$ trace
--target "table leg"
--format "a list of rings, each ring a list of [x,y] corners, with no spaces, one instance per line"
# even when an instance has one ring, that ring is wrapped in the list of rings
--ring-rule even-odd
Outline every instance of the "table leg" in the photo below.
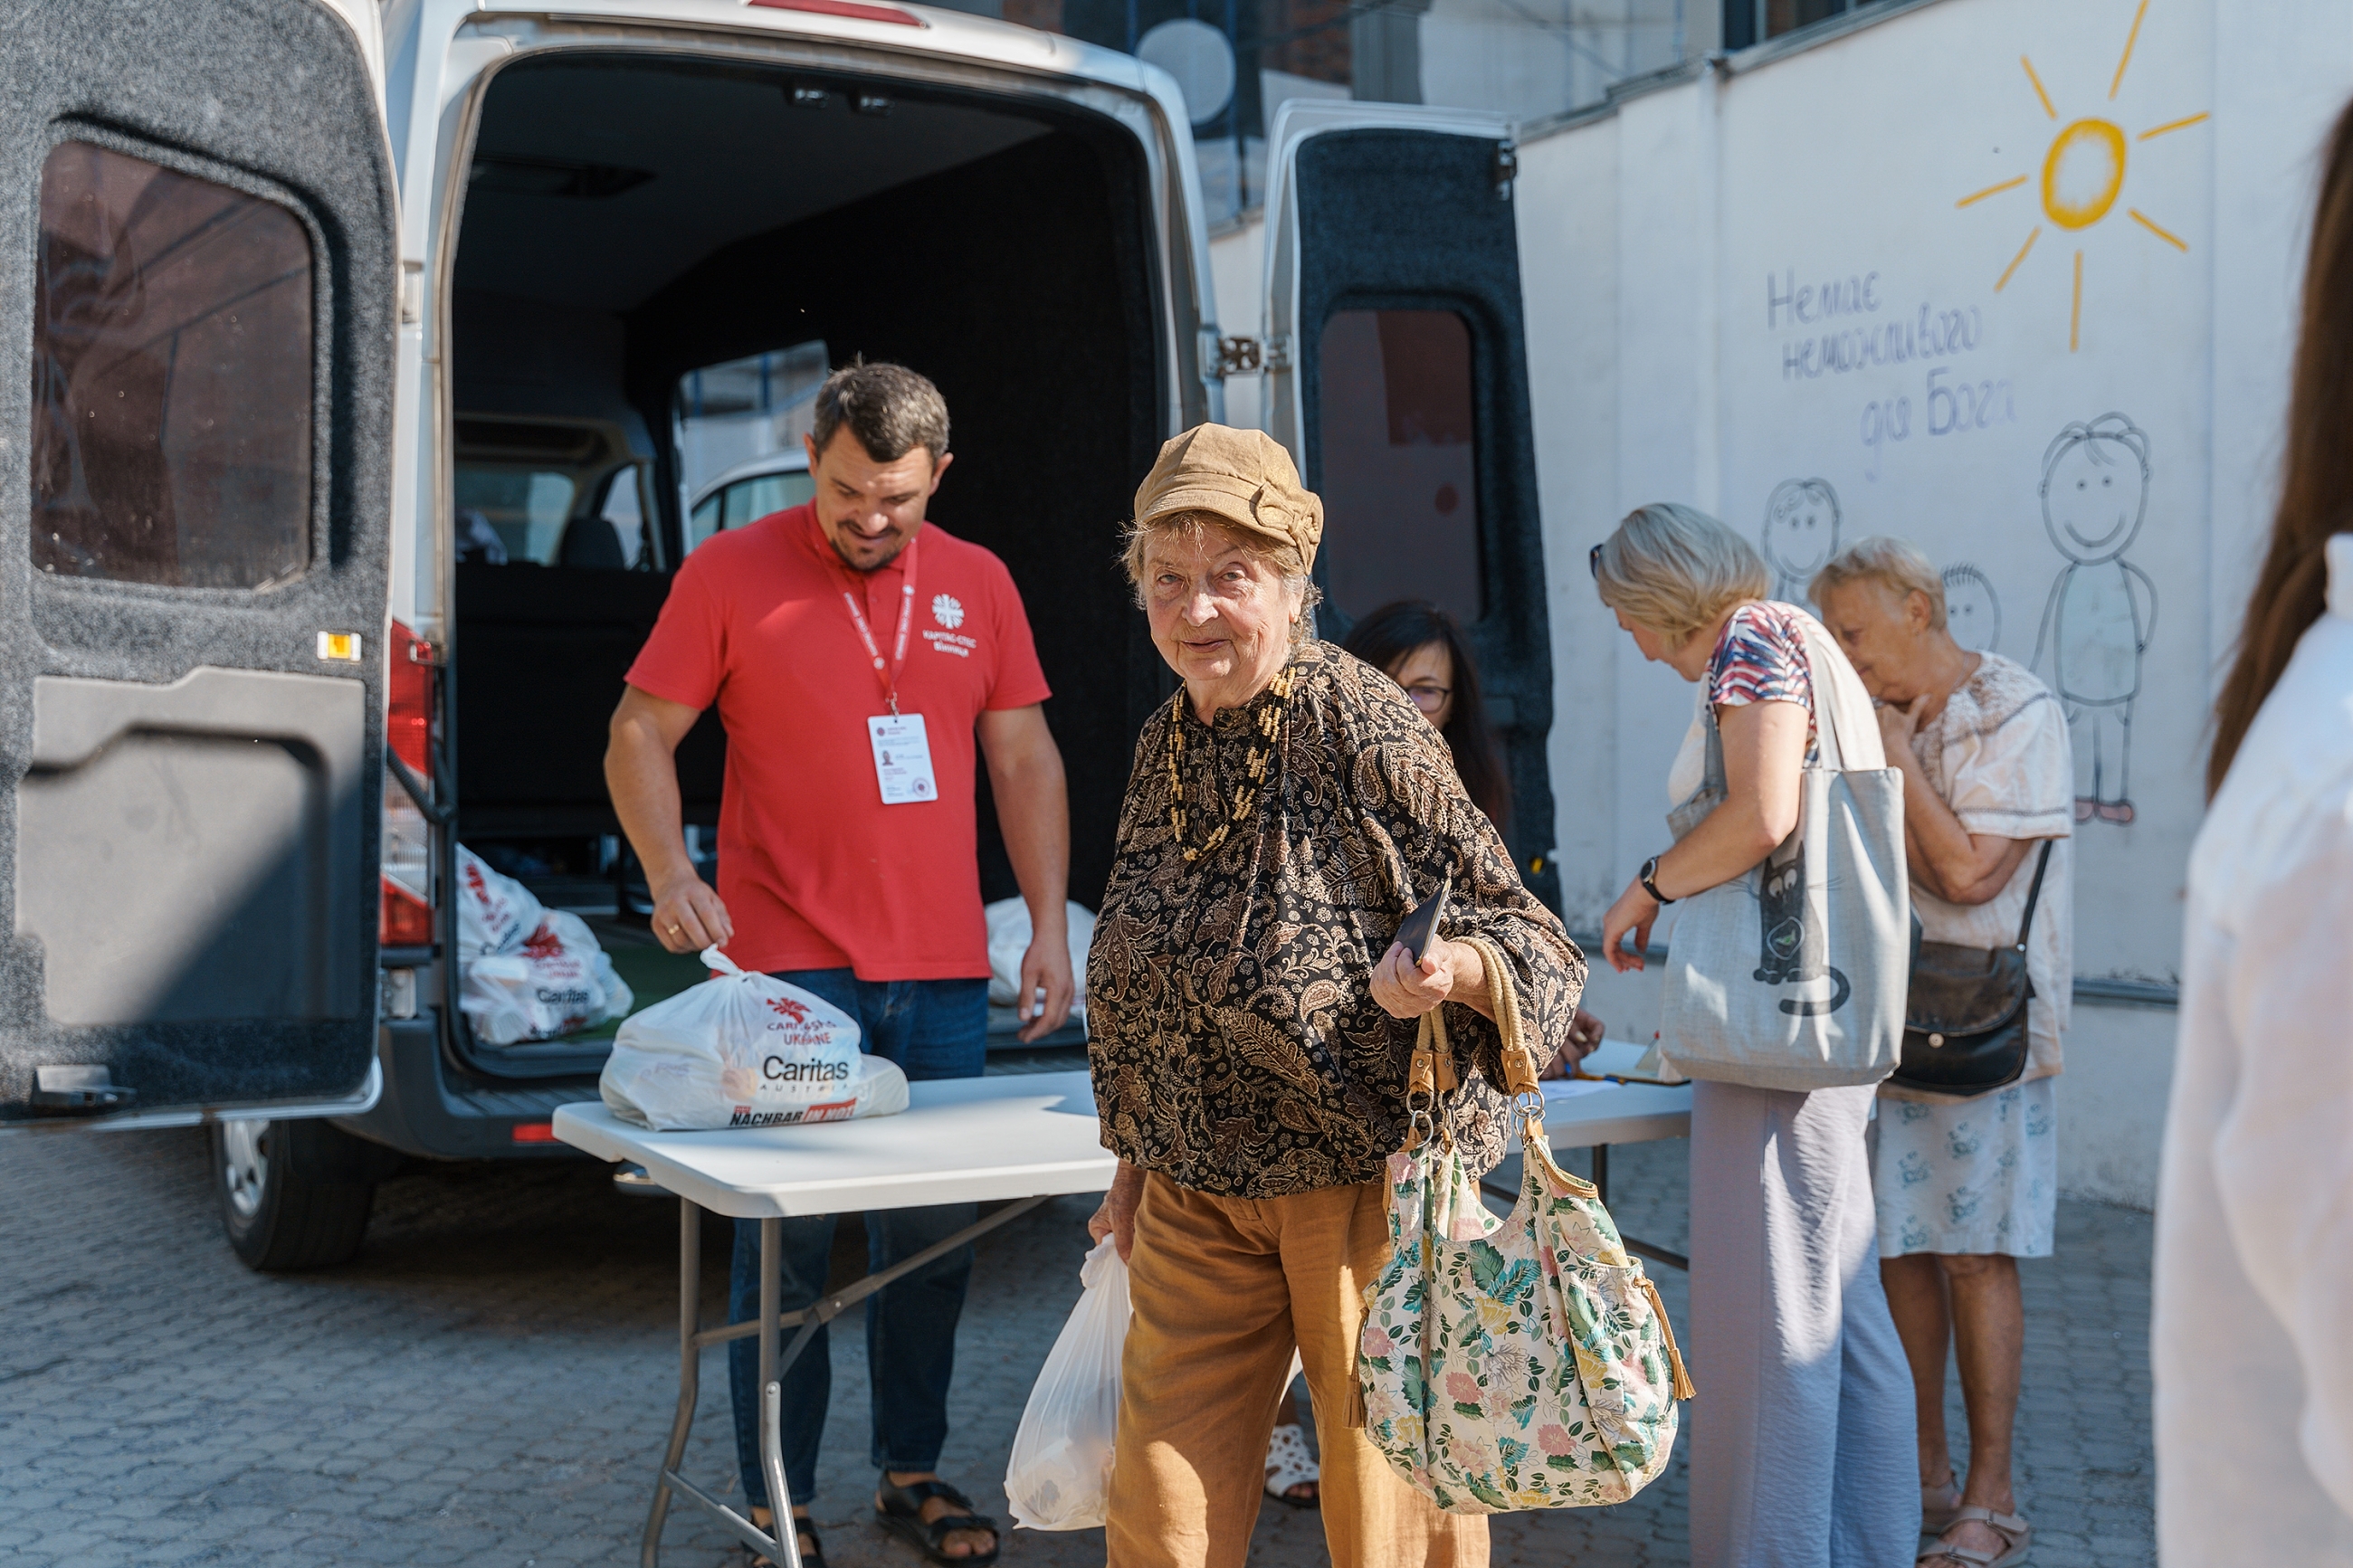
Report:
[[[760,1220],[760,1327],[758,1334],[758,1383],[762,1392],[760,1417],[760,1461],[769,1494],[775,1536],[781,1549],[773,1555],[781,1568],[802,1568],[796,1527],[792,1524],[791,1498],[781,1458],[780,1370],[778,1366],[781,1256],[781,1218],[769,1217]],[[815,1324],[807,1324],[797,1338],[796,1349],[814,1332]]]
[[[673,1492],[716,1516],[743,1542],[784,1568],[803,1568],[791,1520],[791,1498],[781,1458],[781,1374],[807,1348],[818,1330],[849,1307],[927,1264],[1051,1200],[1043,1194],[1006,1204],[954,1236],[794,1313],[781,1314],[781,1219],[760,1221],[760,1307],[757,1321],[700,1330],[700,1209],[681,1198],[681,1400],[641,1547],[640,1568],[659,1568],[659,1534]],[[766,1531],[678,1472],[698,1401],[700,1352],[746,1337],[756,1337],[760,1396],[759,1461],[770,1497],[775,1521]],[[797,1326],[794,1339],[780,1349],[781,1330]]]
[[[1592,1181],[1600,1202],[1606,1206],[1609,1200],[1609,1145],[1597,1143],[1590,1148]]]
[[[691,1200],[681,1197],[680,1246],[681,1322],[681,1352],[680,1398],[671,1433],[655,1489],[641,1548],[641,1568],[658,1568],[660,1534],[670,1500],[670,1477],[681,1464],[699,1397],[699,1349],[701,1262],[701,1209]]]

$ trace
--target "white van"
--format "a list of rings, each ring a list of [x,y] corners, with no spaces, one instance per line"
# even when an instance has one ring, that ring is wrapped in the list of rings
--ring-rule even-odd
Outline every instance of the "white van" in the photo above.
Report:
[[[601,1040],[490,1047],[463,1026],[450,952],[456,845],[605,868],[617,831],[600,772],[607,717],[691,534],[680,451],[684,378],[772,353],[902,360],[935,379],[953,410],[957,463],[934,516],[1005,558],[1029,607],[1071,785],[1074,894],[1102,886],[1137,727],[1172,688],[1113,559],[1133,488],[1163,438],[1220,412],[1223,371],[1263,366],[1270,422],[1332,500],[1326,632],[1388,598],[1441,591],[1474,626],[1516,784],[1511,840],[1532,868],[1552,846],[1550,654],[1525,386],[1510,147],[1496,119],[1369,105],[1293,103],[1276,123],[1271,298],[1230,302],[1268,323],[1256,339],[1219,339],[1190,135],[1174,82],[1128,57],[963,13],[870,0],[573,0],[558,14],[442,0],[89,0],[71,7],[16,7],[0,47],[0,216],[16,237],[0,268],[0,1122],[141,1127],[211,1121],[225,1223],[240,1256],[264,1268],[338,1261],[358,1247],[374,1186],[401,1157],[553,1156],[552,1108],[593,1095]],[[680,753],[688,823],[715,825],[725,739],[709,718]],[[1013,890],[1000,846],[987,842],[984,892]]]

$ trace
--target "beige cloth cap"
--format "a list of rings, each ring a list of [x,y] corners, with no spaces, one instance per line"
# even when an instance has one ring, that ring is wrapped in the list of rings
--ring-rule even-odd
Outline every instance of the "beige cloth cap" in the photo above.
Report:
[[[1134,498],[1134,520],[1140,529],[1183,510],[1211,515],[1241,530],[1297,548],[1304,568],[1312,569],[1323,530],[1324,510],[1319,498],[1302,485],[1295,467],[1284,447],[1265,432],[1204,424],[1167,440]]]

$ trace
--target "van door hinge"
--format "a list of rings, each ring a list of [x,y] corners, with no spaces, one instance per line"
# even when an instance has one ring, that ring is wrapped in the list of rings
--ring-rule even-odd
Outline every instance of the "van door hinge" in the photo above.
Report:
[[[404,326],[416,324],[422,321],[424,263],[420,260],[403,259],[400,263],[399,300],[399,320]]]
[[[1496,147],[1493,169],[1493,177],[1499,198],[1507,201],[1512,198],[1513,185],[1518,174],[1519,168],[1515,147],[1511,142],[1499,142]]]
[[[96,1112],[118,1109],[136,1098],[135,1089],[113,1084],[108,1066],[39,1066],[35,1068],[36,1087],[30,1101],[37,1109],[65,1111]]]
[[[1217,345],[1218,374],[1221,376],[1259,374],[1262,369],[1261,345],[1258,340],[1244,335],[1219,338]]]
[[[1262,345],[1262,369],[1270,374],[1287,373],[1293,369],[1292,356],[1293,340],[1289,333],[1270,334]]]

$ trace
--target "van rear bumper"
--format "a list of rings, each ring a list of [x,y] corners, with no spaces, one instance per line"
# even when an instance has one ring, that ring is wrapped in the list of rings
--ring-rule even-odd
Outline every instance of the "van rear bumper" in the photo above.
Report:
[[[385,1021],[379,1025],[378,1047],[384,1088],[376,1105],[364,1114],[333,1120],[341,1129],[413,1156],[443,1159],[586,1158],[552,1137],[546,1126],[556,1106],[597,1098],[596,1076],[527,1080],[494,1079],[464,1073],[448,1061],[439,1047],[438,1013],[428,1007],[414,1018]]]

